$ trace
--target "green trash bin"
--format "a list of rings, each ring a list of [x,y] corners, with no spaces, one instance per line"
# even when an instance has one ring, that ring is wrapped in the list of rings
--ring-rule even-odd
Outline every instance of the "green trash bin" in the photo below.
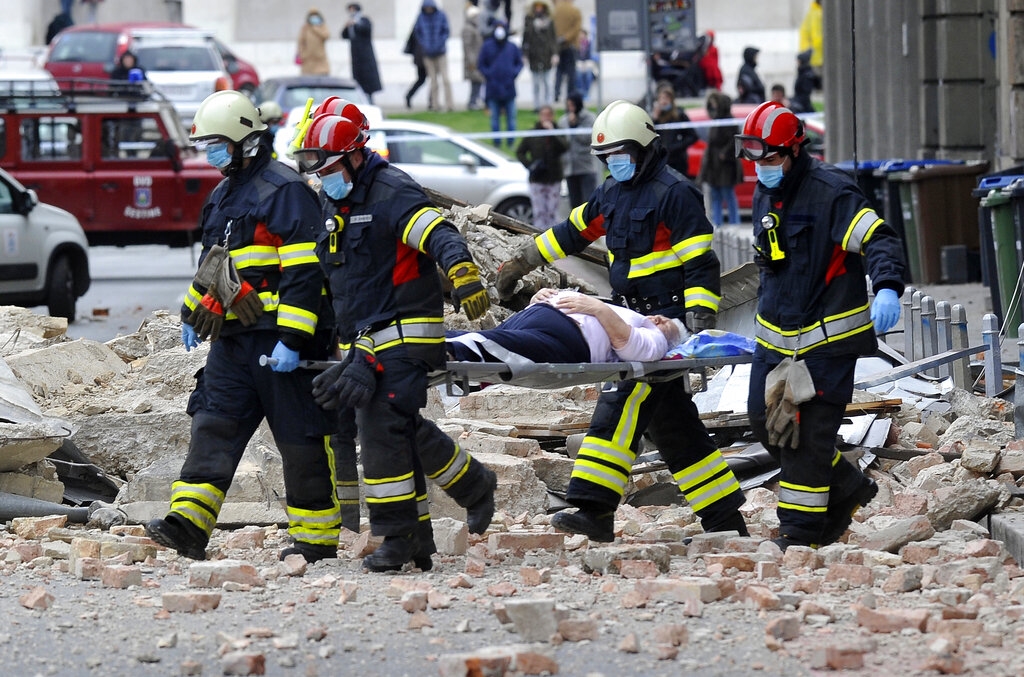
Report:
[[[985,245],[989,250],[986,254],[991,270],[989,274],[989,286],[995,310],[1002,322],[1007,337],[1018,338],[1018,327],[1024,316],[1021,309],[1023,301],[1017,293],[1019,278],[1024,257],[1021,241],[1021,219],[1024,213],[1024,175],[1001,175],[982,180],[975,195],[979,197],[981,219],[978,227],[985,229],[981,234]]]
[[[886,180],[897,184],[911,279],[916,284],[934,284],[942,282],[942,248],[949,245],[965,245],[969,251],[976,252],[980,249],[978,229],[977,205],[973,193],[978,183],[978,176],[988,169],[988,161],[971,162],[938,160],[920,160],[906,163],[906,171],[890,171]]]

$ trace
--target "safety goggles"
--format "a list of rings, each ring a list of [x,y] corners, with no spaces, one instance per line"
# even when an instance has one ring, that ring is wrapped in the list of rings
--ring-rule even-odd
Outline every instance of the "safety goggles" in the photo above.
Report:
[[[784,146],[773,146],[768,144],[762,139],[756,136],[744,135],[736,135],[734,140],[736,157],[740,157],[752,161],[756,161],[765,159],[775,153],[783,153],[789,149]]]
[[[311,173],[316,172],[337,161],[348,153],[329,151],[318,148],[304,148],[292,151],[292,157],[295,161],[300,171],[304,173]]]

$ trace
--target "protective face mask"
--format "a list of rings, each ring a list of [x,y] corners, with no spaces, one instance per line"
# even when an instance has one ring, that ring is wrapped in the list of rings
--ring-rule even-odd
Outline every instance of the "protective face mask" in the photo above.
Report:
[[[661,110],[664,111],[670,111],[674,108],[672,103],[663,103],[665,104],[661,104]]]
[[[317,26],[323,24],[323,19],[318,16],[311,16],[309,20],[310,25]]]
[[[763,166],[760,164],[755,164],[755,171],[759,181],[767,188],[775,188],[779,186],[783,178],[784,174],[782,165],[773,165]]]
[[[353,187],[353,183],[345,181],[343,174],[338,172],[321,178],[322,188],[325,194],[329,197],[335,200],[339,200],[343,199],[349,194]]]
[[[494,37],[498,40],[504,40],[507,36],[506,29],[499,27],[494,29]]]
[[[218,169],[224,169],[231,163],[232,157],[228,150],[228,144],[225,142],[208,145],[206,149],[206,159],[209,164]]]
[[[608,157],[607,164],[609,170],[613,178],[619,182],[624,182],[629,180],[635,175],[635,165],[628,154],[622,154],[618,155],[612,155]]]

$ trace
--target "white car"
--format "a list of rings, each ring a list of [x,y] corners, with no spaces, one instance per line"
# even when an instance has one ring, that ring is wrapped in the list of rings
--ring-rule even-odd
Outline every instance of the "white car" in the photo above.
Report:
[[[439,125],[408,120],[390,119],[371,120],[369,146],[425,187],[473,205],[488,204],[496,211],[529,224],[532,220],[532,210],[528,182],[528,171],[522,164],[485,145],[463,137],[449,128]],[[286,153],[295,129],[289,125],[278,132],[275,143],[279,158],[286,161]],[[302,117],[300,108],[295,117]]]
[[[75,217],[63,209],[40,203],[34,190],[27,189],[8,173],[0,168],[0,305],[18,305],[29,307],[46,304],[50,315],[75,320],[77,299],[86,293],[91,283],[88,258],[88,245],[83,229]]]

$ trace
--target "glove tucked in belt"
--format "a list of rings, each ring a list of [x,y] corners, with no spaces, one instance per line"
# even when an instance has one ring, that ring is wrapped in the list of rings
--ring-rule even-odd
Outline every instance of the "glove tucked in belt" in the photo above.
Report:
[[[206,289],[206,294],[213,297],[219,305],[219,311],[223,321],[223,315],[231,311],[246,328],[255,324],[263,312],[263,303],[258,294],[249,282],[241,280],[227,249],[219,245],[214,245],[207,254],[194,279],[193,286],[199,289]]]
[[[812,378],[804,361],[787,357],[768,373],[765,384],[766,424],[769,442],[773,446],[797,449],[799,445],[799,405],[812,399],[816,394]]]
[[[196,335],[200,341],[207,340],[215,341],[219,338],[219,334],[224,322],[224,311],[220,302],[212,294],[208,293],[202,297],[201,301],[192,312],[186,322],[193,327]]]
[[[463,308],[468,319],[475,320],[481,317],[490,306],[490,301],[485,288],[482,283],[477,266],[471,262],[462,262],[454,265],[447,271],[447,275],[453,286],[452,294],[457,304]]]

